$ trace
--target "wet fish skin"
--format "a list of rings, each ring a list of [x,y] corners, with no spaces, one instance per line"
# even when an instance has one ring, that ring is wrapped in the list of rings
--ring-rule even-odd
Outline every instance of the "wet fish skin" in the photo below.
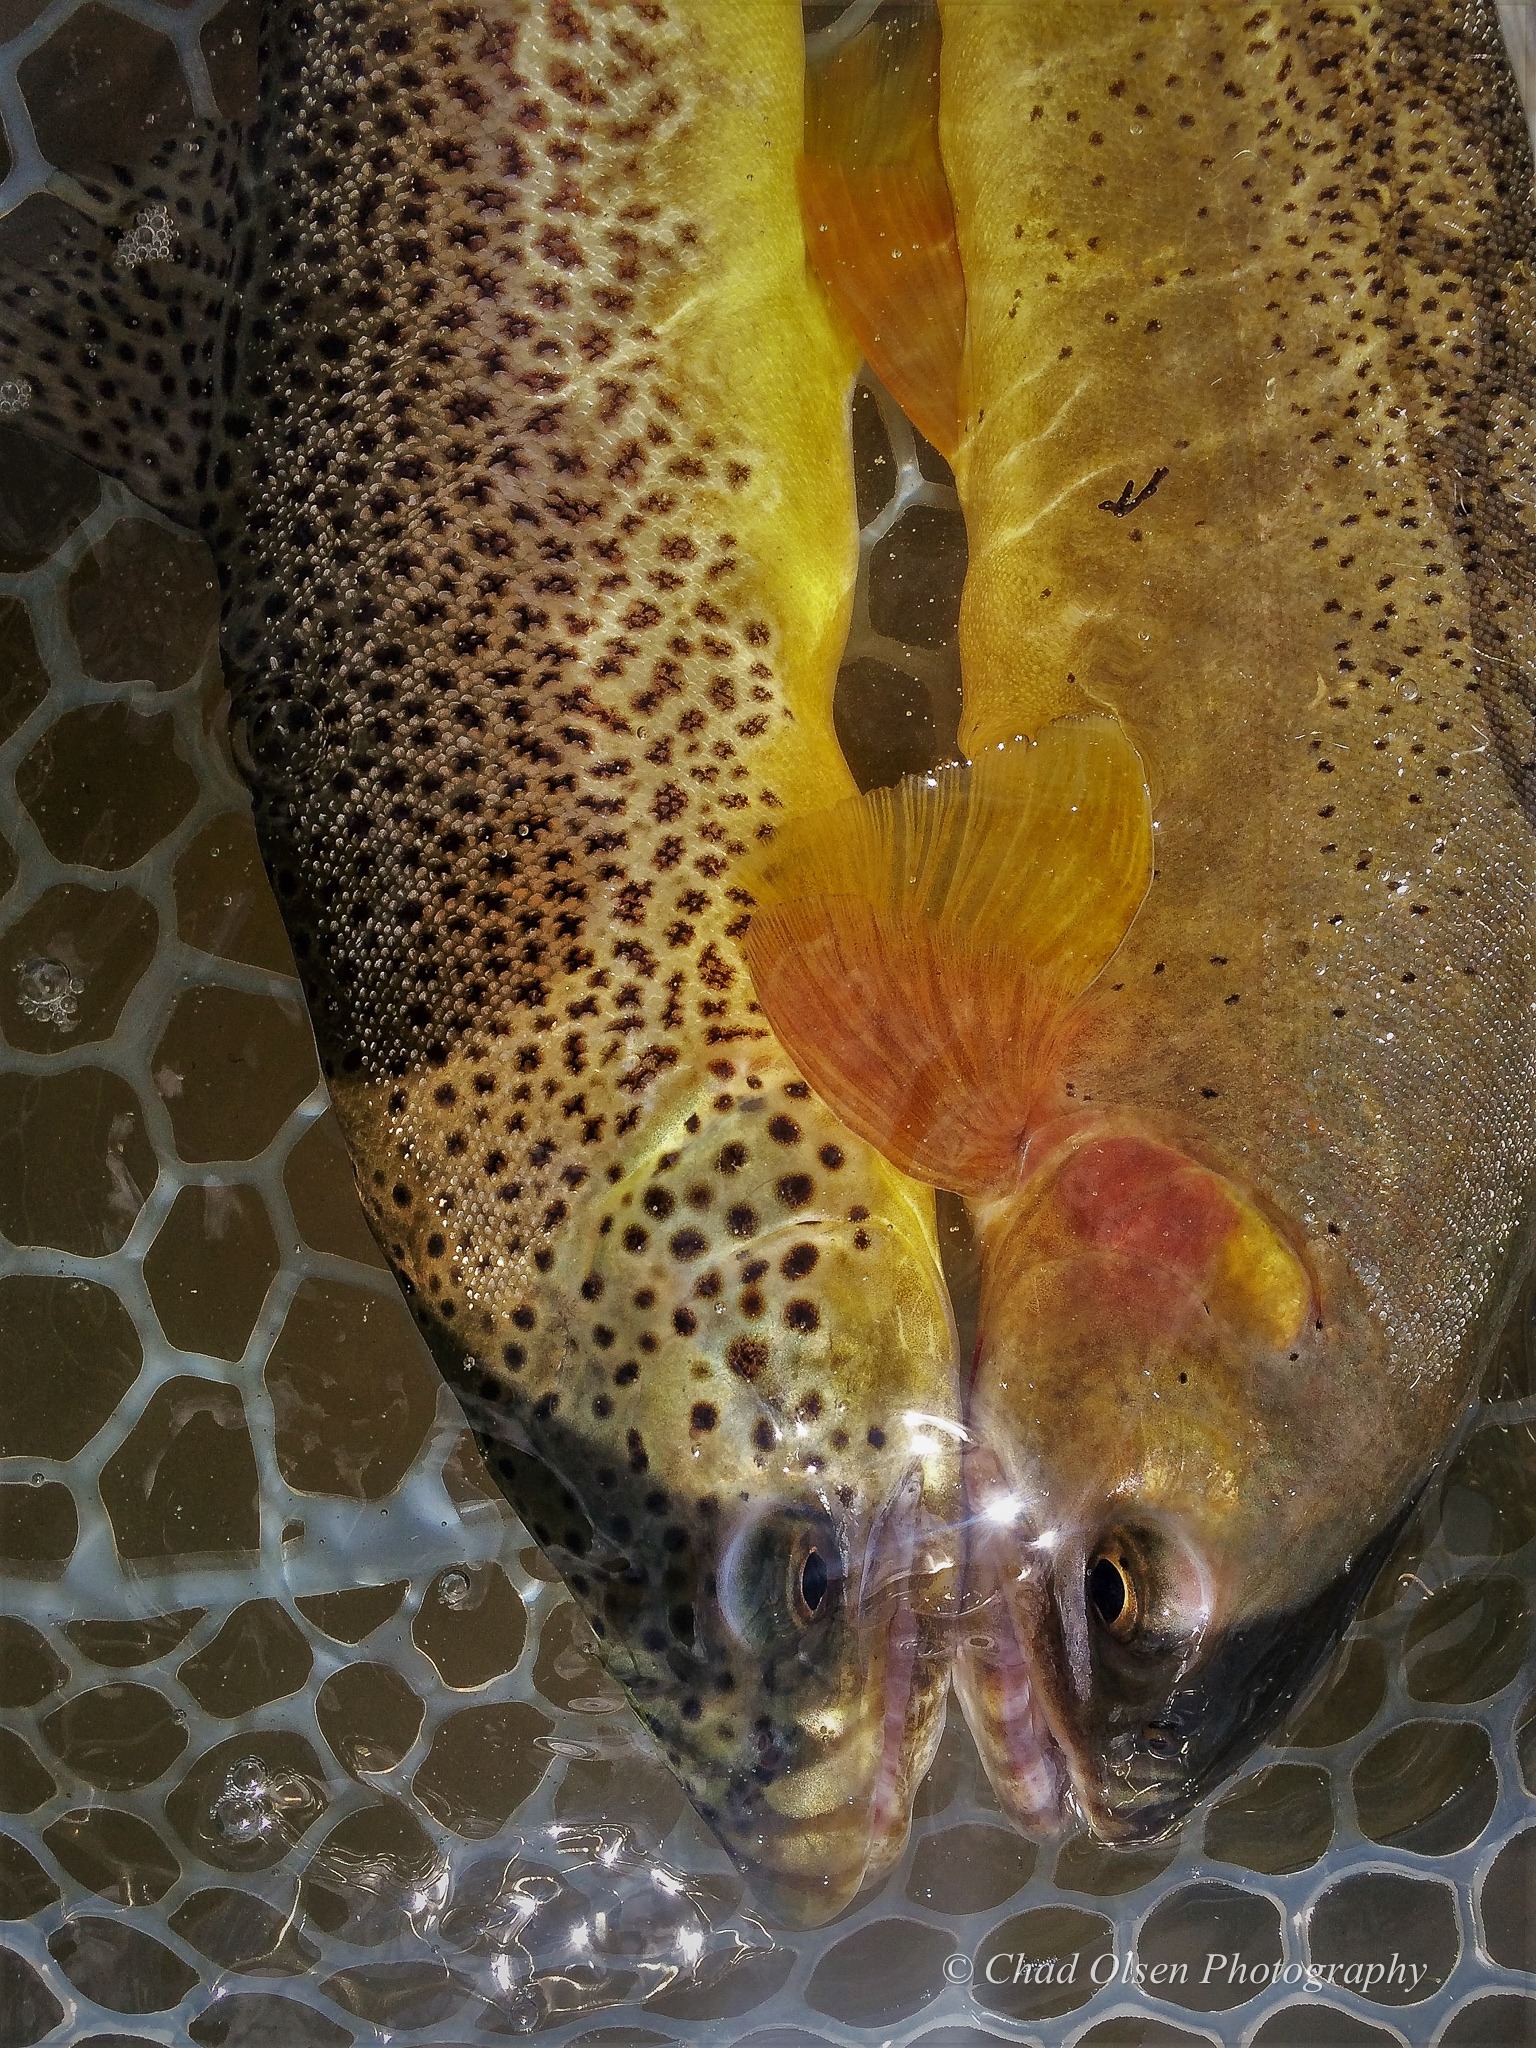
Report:
[[[32,425],[114,469],[210,538],[223,580],[233,735],[369,1218],[502,1483],[568,1579],[614,1672],[765,1905],[792,1920],[827,1918],[898,1853],[947,1694],[958,1494],[953,1338],[927,1197],[818,1104],[762,1020],[737,953],[746,904],[727,869],[777,819],[850,790],[829,714],[857,547],[845,415],[853,364],[805,271],[793,186],[802,58],[798,9],[781,0],[532,0],[361,8],[332,1],[263,11],[260,112],[248,137],[201,138],[103,208],[165,197],[183,242],[177,271],[124,273],[78,220],[0,246],[0,354],[30,375]],[[101,392],[85,315],[128,335],[142,363]]]
[[[1525,1112],[1533,1079],[1532,533],[1531,162],[1524,120],[1490,5],[1224,8],[974,7],[945,0],[942,135],[968,289],[970,430],[956,460],[972,551],[961,622],[967,753],[1090,706],[1117,713],[1147,762],[1157,828],[1156,880],[1098,988],[1102,1026],[1025,1155],[1025,1193],[983,1201],[982,1354],[967,1419],[989,1454],[974,1467],[970,1499],[999,1541],[976,1549],[969,1598],[995,1590],[996,1641],[962,1660],[961,1687],[996,1784],[1028,1825],[1055,1826],[1069,1800],[1109,1837],[1163,1833],[1271,1727],[1337,1636],[1452,1430],[1525,1261],[1535,1156]],[[1213,1311],[1211,1266],[1174,1242],[1199,1205],[1167,1160],[1213,1169],[1239,1205],[1251,1203],[1306,1274],[1313,1312],[1260,1336]],[[1127,1590],[1101,1573],[1126,1568],[1141,1617],[1122,1632],[1104,1618]]]
[[[960,624],[966,763],[792,824],[748,873],[763,904],[746,941],[766,1013],[841,1115],[911,1172],[967,1196],[980,1239],[979,1345],[967,1395],[969,1546],[957,1685],[1001,1801],[1026,1828],[1055,1829],[1075,1811],[1111,1840],[1167,1832],[1278,1720],[1343,1626],[1444,1447],[1529,1255],[1536,974],[1530,943],[1536,739],[1531,149],[1491,5],[1341,7],[941,0],[942,46],[870,23],[862,55],[823,66],[810,105],[809,245],[891,386],[913,412],[952,321],[953,290],[914,300],[902,282],[947,260],[925,123],[937,122],[967,310],[951,455],[971,546]],[[842,959],[868,994],[855,1012],[817,1000],[823,959]]]

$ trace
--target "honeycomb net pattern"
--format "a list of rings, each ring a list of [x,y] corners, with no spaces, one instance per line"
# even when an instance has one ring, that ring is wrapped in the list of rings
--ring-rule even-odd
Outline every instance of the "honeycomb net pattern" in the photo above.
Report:
[[[0,368],[0,2045],[482,2043],[520,2036],[598,2044],[987,2043],[1496,2048],[1536,2041],[1536,1296],[1521,1303],[1453,1460],[1319,1689],[1280,1738],[1171,1842],[1134,1853],[1024,1842],[1001,1822],[958,1713],[919,1797],[912,1846],[885,1884],[830,1929],[792,1937],[765,1927],[596,1661],[585,1625],[489,1482],[362,1223],[223,731],[209,562],[116,486],[32,446],[2,416],[20,403]],[[141,153],[160,133],[247,93],[250,21],[241,4],[0,0],[0,214],[55,174]],[[854,632],[838,690],[838,729],[866,786],[947,756],[960,703],[954,634],[965,542],[948,473],[876,389],[861,386],[853,413],[864,545]],[[958,1288],[969,1260],[962,1225],[946,1205],[943,1224]],[[1317,1991],[1295,1981],[1308,1960],[1356,1977]],[[1532,20],[1511,7],[1506,29],[1529,74]],[[1361,1969],[1422,1964],[1416,1984]]]

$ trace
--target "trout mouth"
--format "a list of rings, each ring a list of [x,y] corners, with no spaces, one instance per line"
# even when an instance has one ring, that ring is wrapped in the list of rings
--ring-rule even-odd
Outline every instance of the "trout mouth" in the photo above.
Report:
[[[938,1736],[944,1686],[933,1687],[924,1666],[923,1620],[915,1595],[923,1531],[921,1472],[915,1466],[898,1493],[895,1514],[887,1519],[882,1570],[866,1569],[866,1598],[877,1610],[871,1626],[879,1630],[878,1607],[887,1604],[890,1613],[883,1630],[884,1662],[879,1760],[870,1797],[868,1838],[863,1883],[881,1877],[901,1855],[909,1828],[910,1794],[926,1768]],[[925,1691],[937,1697],[923,1713]],[[913,1702],[920,1708],[914,1728]]]
[[[906,1754],[907,1716],[917,1664],[918,1644],[916,1616],[908,1596],[901,1594],[886,1632],[882,1727],[883,1731],[879,1766],[871,1796],[869,1846],[866,1867],[868,1878],[882,1874],[899,1855],[908,1828],[902,1796]]]
[[[1004,1525],[986,1507],[970,1521],[965,1610],[961,1618],[955,1671],[956,1687],[991,1784],[1003,1811],[1028,1836],[1047,1839],[1065,1832],[1079,1812],[1070,1749],[1053,1702],[1047,1638],[1049,1601],[1040,1554],[1014,1526]]]

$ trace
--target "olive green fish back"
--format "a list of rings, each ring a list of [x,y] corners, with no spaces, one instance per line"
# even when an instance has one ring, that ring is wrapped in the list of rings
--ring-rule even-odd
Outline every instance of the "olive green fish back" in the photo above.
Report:
[[[778,800],[764,756],[791,717],[785,653],[824,687],[853,538],[848,508],[798,594],[767,613],[758,551],[770,515],[789,529],[819,487],[837,505],[836,449],[808,451],[806,478],[762,477],[752,429],[703,380],[738,367],[688,358],[695,299],[706,287],[770,318],[785,251],[767,249],[755,282],[689,210],[704,142],[686,26],[649,7],[347,10],[269,19],[262,67],[274,77],[253,147],[251,245],[226,343],[228,359],[256,365],[234,389],[225,425],[230,513],[214,542],[236,592],[229,632],[236,711],[273,867],[290,904],[326,1050],[343,1072],[377,1076],[436,1059],[469,1028],[527,1037],[532,1069],[576,1080],[618,1049],[629,1093],[677,1060],[680,1030],[729,1041],[751,1028],[728,954],[743,907],[726,896],[726,867],[774,815]],[[729,179],[749,128],[776,144],[767,94],[736,78],[707,125]],[[806,382],[836,380],[841,367],[826,333]],[[809,777],[837,773],[811,725]]]
[[[1393,303],[1409,313],[1395,344],[1414,372],[1404,383],[1437,470],[1453,490],[1451,527],[1469,584],[1477,690],[1497,761],[1528,823],[1536,825],[1536,251],[1532,153],[1528,125],[1492,5],[1465,0],[1443,7],[1416,7],[1397,0],[1382,17],[1417,129],[1394,137],[1394,167],[1405,191],[1395,245],[1385,252],[1383,276]]]

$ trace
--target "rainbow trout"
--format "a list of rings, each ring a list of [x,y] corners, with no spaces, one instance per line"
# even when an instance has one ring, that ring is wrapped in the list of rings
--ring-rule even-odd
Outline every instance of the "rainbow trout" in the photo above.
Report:
[[[967,765],[791,825],[747,873],[762,905],[748,945],[763,1004],[827,1101],[906,1169],[968,1195],[981,1236],[980,1343],[967,1405],[970,1560],[957,1679],[997,1793],[1023,1826],[1049,1830],[1075,1811],[1112,1840],[1166,1832],[1274,1726],[1340,1633],[1443,1450],[1529,1256],[1536,1003],[1529,911],[1536,868],[1535,251],[1528,135],[1489,4],[1264,5],[948,0],[941,33],[907,19],[836,58],[814,95],[805,190],[814,247],[891,385],[948,434],[972,549],[961,620]],[[940,263],[934,181],[950,190],[965,306],[965,349],[943,385],[930,370],[954,292],[903,302],[898,278]],[[835,967],[857,980],[857,1001],[815,1002]]]
[[[959,1478],[952,1324],[937,1261],[930,1199],[819,1103],[760,1015],[739,953],[747,902],[729,867],[779,822],[852,790],[831,729],[831,694],[857,558],[846,406],[854,364],[806,267],[794,185],[804,68],[794,0],[499,0],[476,4],[268,5],[263,10],[256,117],[90,188],[100,227],[50,197],[28,203],[0,244],[0,362],[30,380],[29,424],[108,469],[211,542],[223,581],[234,738],[369,1218],[501,1484],[564,1575],[641,1717],[765,1905],[794,1921],[827,1918],[898,1854],[947,1694]],[[142,260],[123,233],[157,207],[179,238],[174,261]]]

